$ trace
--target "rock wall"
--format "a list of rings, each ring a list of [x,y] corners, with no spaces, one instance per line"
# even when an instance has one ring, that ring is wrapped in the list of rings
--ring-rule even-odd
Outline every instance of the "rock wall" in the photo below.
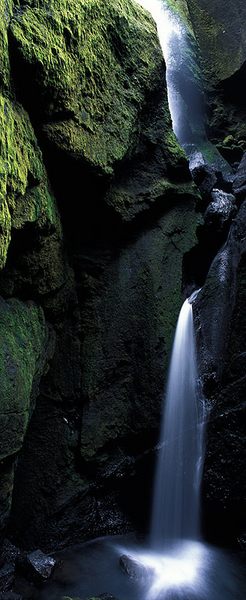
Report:
[[[1,467],[1,534],[6,533],[23,547],[54,548],[96,535],[130,529],[133,521],[132,494],[135,485],[136,503],[144,489],[136,486],[156,438],[167,359],[178,312],[182,301],[181,289],[183,255],[196,243],[195,231],[200,218],[195,207],[199,194],[191,181],[186,159],[172,132],[165,86],[165,69],[154,24],[149,15],[131,0],[106,3],[101,0],[75,0],[71,2],[21,1],[1,2],[0,35],[1,134],[0,151],[0,219],[0,294],[0,321],[7,329],[4,351],[0,356],[2,378],[1,419],[9,419]],[[13,372],[17,380],[13,388]],[[146,521],[146,506],[142,515]]]
[[[245,111],[246,98],[245,93],[246,36],[245,29],[242,25],[246,17],[246,7],[243,0],[237,0],[233,3],[224,3],[220,1],[187,0],[190,17],[200,50],[200,61],[203,72],[208,105],[208,130],[210,139],[216,143],[224,156],[231,162],[238,162],[246,148]]]
[[[36,0],[0,2],[0,325],[2,344],[0,355],[1,388],[0,421],[2,434],[0,474],[1,486],[0,534],[9,536],[22,547],[52,549],[102,534],[122,532],[146,523],[156,440],[158,433],[163,390],[171,342],[182,299],[181,288],[202,284],[210,271],[202,293],[198,298],[196,312],[205,394],[213,406],[208,433],[208,451],[205,469],[204,500],[206,531],[215,526],[216,535],[231,539],[242,532],[242,505],[240,485],[241,453],[241,403],[244,393],[243,309],[245,276],[244,221],[244,162],[233,190],[236,200],[223,196],[228,190],[213,195],[213,205],[205,212],[205,228],[197,208],[206,209],[214,182],[227,188],[232,182],[212,173],[213,183],[202,199],[191,180],[186,158],[172,132],[165,85],[165,68],[152,18],[132,0],[105,3],[101,0],[56,1]],[[200,24],[196,28],[198,9],[220,21],[212,6],[182,1],[176,8],[189,26],[189,35],[200,44],[203,71],[209,79],[210,129],[213,139],[228,149],[230,162],[238,161],[243,151],[243,118],[235,119],[243,109],[236,98],[225,99],[233,78],[244,78],[243,35],[237,43],[240,48],[232,72],[217,70],[219,82],[209,75]],[[228,515],[232,517],[231,531],[224,530]],[[232,205],[228,220],[222,207]],[[217,117],[220,103],[223,110],[223,122]],[[225,144],[224,133],[233,135]],[[204,251],[205,265],[198,263]]]

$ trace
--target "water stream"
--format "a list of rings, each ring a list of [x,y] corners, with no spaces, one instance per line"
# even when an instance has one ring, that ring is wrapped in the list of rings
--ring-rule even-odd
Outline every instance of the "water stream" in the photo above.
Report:
[[[151,548],[162,549],[167,541],[171,542],[176,540],[189,539],[198,540],[200,535],[199,516],[200,494],[200,487],[204,453],[204,408],[199,395],[192,306],[193,297],[185,301],[179,315],[172,353],[160,440],[161,448],[159,453],[153,506],[151,534]]]
[[[37,600],[60,600],[69,597],[85,599],[100,596],[105,593],[107,598],[124,600],[245,600],[245,581],[240,564],[232,557],[217,549],[211,547],[201,541],[199,522],[200,486],[204,453],[204,408],[199,394],[192,307],[194,296],[185,301],[179,315],[172,353],[164,410],[154,496],[150,543],[142,545],[130,537],[105,537],[64,551],[58,554],[59,566],[52,581],[37,596]],[[122,554],[124,556],[125,566],[122,570]]]

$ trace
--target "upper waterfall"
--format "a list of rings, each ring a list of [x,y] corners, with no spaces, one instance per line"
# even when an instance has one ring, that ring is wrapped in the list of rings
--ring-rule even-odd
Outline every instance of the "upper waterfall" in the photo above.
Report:
[[[188,21],[183,18],[169,6],[168,0],[137,0],[137,2],[150,12],[156,23],[158,34],[166,65],[166,76],[169,106],[173,125],[173,129],[179,141],[183,145],[197,143],[201,143],[206,140],[205,123],[205,116],[204,97],[202,88],[200,70],[198,65],[196,41],[194,36],[188,26]]]

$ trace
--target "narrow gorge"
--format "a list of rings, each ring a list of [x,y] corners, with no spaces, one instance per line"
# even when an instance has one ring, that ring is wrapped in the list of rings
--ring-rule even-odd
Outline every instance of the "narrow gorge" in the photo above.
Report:
[[[0,542],[1,546],[0,600],[164,600],[244,600],[245,588],[240,566],[245,552],[245,443],[244,420],[246,368],[246,322],[244,306],[246,295],[246,3],[240,0],[116,0],[0,0],[0,434]],[[168,396],[165,392],[176,325],[183,301],[192,296],[196,350],[196,393],[206,415],[205,455],[200,456],[199,502],[200,538],[190,549],[188,566],[166,555],[159,564],[149,561],[149,535],[162,414],[167,416]],[[178,438],[165,472],[162,468],[163,515],[169,522],[167,505],[171,504],[169,473],[175,469],[179,516],[185,485],[188,491],[186,498],[192,513],[188,468],[179,456],[179,442],[187,441],[187,466],[194,455],[187,427],[194,416],[188,411],[193,387],[179,385],[182,377],[176,372],[184,421],[178,422],[179,408],[172,420]],[[172,573],[190,573],[191,561],[203,564],[198,587],[177,588]],[[215,566],[208,583],[206,565],[212,560]],[[175,394],[174,376],[170,404]]]

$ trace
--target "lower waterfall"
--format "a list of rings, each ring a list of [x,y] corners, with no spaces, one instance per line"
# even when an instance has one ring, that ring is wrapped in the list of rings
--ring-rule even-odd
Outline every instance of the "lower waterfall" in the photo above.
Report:
[[[204,451],[204,409],[198,391],[198,378],[193,320],[192,301],[196,295],[192,295],[191,299],[185,301],[180,312],[175,335],[170,367],[160,440],[160,447],[157,468],[152,517],[151,538],[151,548],[160,550],[167,541],[186,539],[199,539],[199,518],[200,488]]]

